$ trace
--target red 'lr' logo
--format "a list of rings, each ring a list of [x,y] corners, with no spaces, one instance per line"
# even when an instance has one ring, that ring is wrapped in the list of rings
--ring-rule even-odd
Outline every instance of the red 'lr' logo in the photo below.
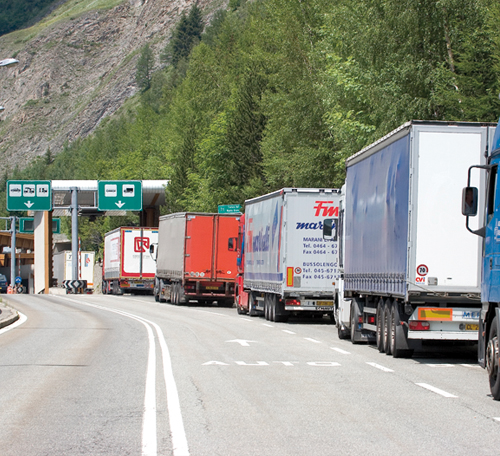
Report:
[[[144,253],[149,249],[150,245],[150,239],[146,237],[135,237],[134,240],[134,252],[140,252]]]

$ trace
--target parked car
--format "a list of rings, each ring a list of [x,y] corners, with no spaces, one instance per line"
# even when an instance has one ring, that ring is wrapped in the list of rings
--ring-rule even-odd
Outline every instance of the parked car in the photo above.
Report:
[[[8,282],[6,277],[4,274],[0,274],[0,291],[1,293],[5,293],[7,292]]]

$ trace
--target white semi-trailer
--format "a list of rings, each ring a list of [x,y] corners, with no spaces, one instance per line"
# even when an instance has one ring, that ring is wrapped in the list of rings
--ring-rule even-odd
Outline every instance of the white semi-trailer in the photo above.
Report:
[[[245,206],[244,246],[240,255],[240,261],[243,266],[243,287],[238,286],[236,300],[239,313],[246,312],[253,316],[258,311],[263,312],[266,319],[273,321],[286,321],[291,314],[308,315],[333,315],[335,297],[338,284],[338,246],[335,239],[324,240],[322,236],[323,220],[329,217],[338,218],[340,190],[335,189],[303,188],[285,188],[278,191],[246,201]]]
[[[468,233],[461,216],[461,181],[456,177],[465,175],[472,164],[484,164],[488,138],[494,130],[478,123],[461,123],[410,121],[346,160],[345,209],[344,225],[340,235],[345,237],[343,276],[346,299],[340,300],[337,315],[340,336],[350,337],[353,343],[369,340],[376,341],[379,351],[396,357],[409,356],[426,340],[477,341],[480,309],[481,251],[480,241]],[[477,181],[474,185],[484,188],[484,182]]]
[[[150,254],[150,245],[158,243],[158,228],[150,227],[121,227],[105,234],[104,245],[104,254],[102,288],[103,294],[144,293],[153,294],[154,281],[156,265]]]

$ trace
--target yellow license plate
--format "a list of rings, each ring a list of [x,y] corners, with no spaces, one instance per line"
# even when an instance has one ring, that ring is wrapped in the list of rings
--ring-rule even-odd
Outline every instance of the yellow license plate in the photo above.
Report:
[[[219,288],[220,287],[212,286],[207,286],[206,289],[209,290],[218,290]]]
[[[466,324],[465,326],[465,330],[468,331],[478,331],[479,329],[479,325],[477,324]]]
[[[333,306],[333,301],[317,301],[316,305],[319,306]]]

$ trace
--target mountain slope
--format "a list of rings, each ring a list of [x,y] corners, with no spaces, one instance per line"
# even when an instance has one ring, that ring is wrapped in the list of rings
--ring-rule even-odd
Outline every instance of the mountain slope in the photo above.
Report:
[[[131,96],[138,91],[135,80],[137,58],[143,45],[149,43],[159,64],[158,56],[170,38],[173,28],[183,13],[187,13],[196,0],[70,0],[33,27],[0,37],[1,59],[14,56],[21,62],[15,66],[0,68],[0,104],[6,108],[0,115],[0,172],[24,167],[36,157],[45,154],[50,147],[51,154],[58,154],[66,141],[71,142],[92,133],[103,118],[112,114]],[[207,19],[219,8],[227,4],[226,0],[197,0]]]

